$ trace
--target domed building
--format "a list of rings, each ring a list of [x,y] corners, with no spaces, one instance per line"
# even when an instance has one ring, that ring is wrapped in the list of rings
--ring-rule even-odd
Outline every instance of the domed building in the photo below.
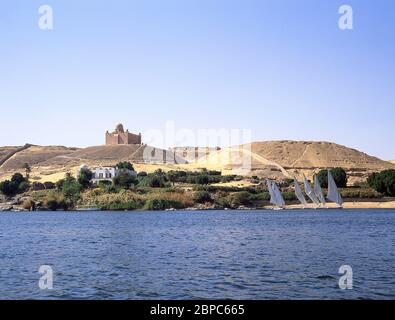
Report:
[[[130,133],[127,129],[125,132],[123,125],[121,123],[116,125],[114,130],[111,134],[107,131],[105,135],[105,139],[106,145],[126,145],[141,144],[142,140],[141,133],[137,134]]]

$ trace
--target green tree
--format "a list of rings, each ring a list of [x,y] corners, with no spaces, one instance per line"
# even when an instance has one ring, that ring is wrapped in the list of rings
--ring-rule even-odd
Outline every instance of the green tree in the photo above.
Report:
[[[124,189],[128,189],[133,186],[138,184],[138,180],[133,176],[126,172],[120,172],[115,178],[114,176],[113,182],[114,186],[119,187]]]
[[[377,191],[387,196],[395,196],[395,170],[393,169],[388,169],[390,170],[385,170],[379,173],[374,173],[369,176],[367,181],[370,187],[371,187]]]
[[[132,163],[127,161],[122,161],[124,162],[119,162],[115,167],[118,169],[125,169],[134,171],[134,168]]]
[[[80,192],[82,191],[83,187],[70,173],[66,173],[66,176],[64,180],[60,183],[59,184],[59,188],[61,185],[61,191],[64,196],[66,202],[68,207],[74,207],[80,196]]]
[[[161,169],[158,169],[154,171],[154,175],[155,175],[159,177],[164,177],[166,176],[165,172]]]
[[[11,181],[17,184],[18,186],[21,183],[26,181],[22,174],[20,173],[16,173],[12,176]]]
[[[87,168],[82,168],[79,173],[78,180],[79,184],[84,188],[88,188],[91,184],[91,180],[93,175],[92,171]]]
[[[203,191],[198,191],[194,193],[193,198],[193,200],[197,203],[203,203],[212,202],[213,200],[211,196],[210,192],[202,190]]]
[[[145,177],[149,174],[146,173],[148,172],[142,171],[138,173],[137,176],[138,177]]]
[[[13,196],[19,193],[25,192],[29,187],[29,185],[27,181],[23,176],[23,175],[19,173],[15,173],[12,177],[11,180],[6,180],[0,183],[0,192],[7,196]]]
[[[339,167],[330,170],[336,184],[339,188],[346,188],[347,186],[347,175],[344,169]],[[320,170],[317,176],[320,183],[321,187],[326,188],[328,187],[328,172],[325,168],[324,170]]]
[[[7,196],[12,196],[16,194],[18,190],[18,186],[16,183],[12,182],[9,180],[5,180],[0,183],[0,192]]]
[[[166,176],[169,182],[170,181],[173,185],[174,187],[176,181],[177,183],[178,181],[179,175],[177,171],[171,170],[166,173]]]
[[[149,178],[149,186],[153,188],[159,188],[164,187],[165,184],[163,179],[160,177],[155,175],[150,177]]]
[[[206,185],[209,183],[209,177],[207,175],[203,174],[198,176],[197,176],[196,180],[197,184]]]
[[[24,163],[23,167],[21,167],[25,170],[25,174],[26,180],[29,180],[29,176],[31,172],[31,168],[29,164],[28,163]]]

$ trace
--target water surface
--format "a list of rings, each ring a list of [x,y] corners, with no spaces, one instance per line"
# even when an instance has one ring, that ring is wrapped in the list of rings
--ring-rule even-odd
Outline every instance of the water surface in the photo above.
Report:
[[[394,254],[395,232],[395,210],[300,210],[275,212],[266,211],[147,212],[66,212],[0,213],[0,298],[5,299],[395,299],[395,261]],[[54,290],[39,290],[39,265],[52,265],[54,272]],[[346,264],[353,267],[354,286],[352,290],[342,290],[338,288],[339,267]]]

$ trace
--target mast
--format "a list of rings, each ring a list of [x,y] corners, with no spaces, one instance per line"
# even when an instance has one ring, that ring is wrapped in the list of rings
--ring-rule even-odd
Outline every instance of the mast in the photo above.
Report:
[[[339,207],[342,207],[343,201],[337,187],[330,170],[328,170],[328,192],[327,199],[331,201],[336,203]]]

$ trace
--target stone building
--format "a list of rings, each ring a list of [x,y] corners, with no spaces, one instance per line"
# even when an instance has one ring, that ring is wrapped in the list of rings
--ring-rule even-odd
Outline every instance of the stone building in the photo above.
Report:
[[[107,131],[105,135],[106,145],[124,145],[141,144],[142,140],[141,133],[137,134],[130,133],[127,129],[125,132],[122,124],[118,124],[112,133],[110,133]]]

